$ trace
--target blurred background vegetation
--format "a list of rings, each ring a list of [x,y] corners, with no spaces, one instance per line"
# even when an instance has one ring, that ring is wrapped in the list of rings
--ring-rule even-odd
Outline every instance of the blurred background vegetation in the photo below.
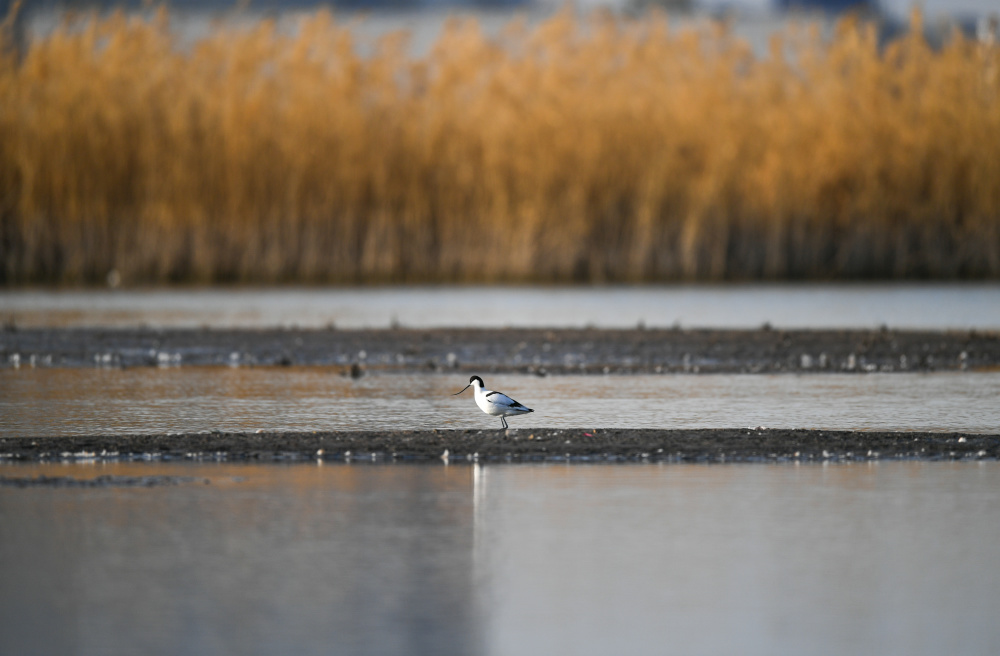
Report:
[[[474,15],[444,20],[442,29],[418,48],[399,31],[366,40],[355,17],[311,7],[285,18],[263,12],[204,19],[201,31],[185,33],[165,8],[110,12],[61,12],[50,28],[32,34],[23,15],[4,24],[0,67],[0,284],[103,282],[110,272],[126,282],[575,282],[780,279],[997,278],[1000,274],[1000,49],[993,25],[928,31],[917,13],[907,27],[889,29],[871,9],[827,22],[780,22],[761,48],[741,37],[731,19],[676,22],[646,3],[590,12],[566,9],[520,18],[510,14],[488,31]]]

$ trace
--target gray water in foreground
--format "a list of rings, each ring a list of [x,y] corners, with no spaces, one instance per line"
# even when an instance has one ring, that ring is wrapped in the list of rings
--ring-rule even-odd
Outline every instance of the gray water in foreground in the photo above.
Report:
[[[222,431],[386,430],[444,428],[498,428],[500,420],[483,414],[475,404],[471,390],[453,397],[468,381],[468,374],[372,374],[356,380],[341,375],[338,369],[318,367],[246,368],[207,367],[147,368],[127,369],[0,369],[0,437]],[[504,391],[536,412],[509,420],[513,428],[721,428],[744,427],[938,431],[1000,433],[1000,372],[945,372],[939,373],[837,374],[751,374],[588,376],[483,375],[488,387]]]
[[[1000,329],[1000,283],[842,284],[758,284],[532,287],[482,286],[394,286],[355,288],[166,288],[107,290],[0,290],[0,321],[27,327],[119,326],[249,328],[296,326],[303,328],[384,328],[396,324],[413,328],[452,327],[567,327],[632,328],[641,323],[649,327],[722,328],[755,329],[767,322],[778,328],[875,328],[883,325],[897,329]]]
[[[194,482],[146,488],[0,488],[0,653],[106,655],[324,654],[406,656],[575,654],[794,655],[983,655],[1000,653],[1000,567],[1000,463],[892,463],[833,465],[412,465],[141,463],[0,465],[0,477],[190,476]]]

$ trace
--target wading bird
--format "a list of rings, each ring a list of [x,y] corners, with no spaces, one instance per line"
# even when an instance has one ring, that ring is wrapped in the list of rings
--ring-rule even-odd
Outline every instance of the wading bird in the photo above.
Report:
[[[472,376],[468,385],[455,395],[460,394],[470,387],[474,387],[475,401],[485,414],[501,417],[503,429],[509,428],[505,417],[519,415],[534,412],[525,406],[502,393],[485,389],[483,381],[479,376]]]

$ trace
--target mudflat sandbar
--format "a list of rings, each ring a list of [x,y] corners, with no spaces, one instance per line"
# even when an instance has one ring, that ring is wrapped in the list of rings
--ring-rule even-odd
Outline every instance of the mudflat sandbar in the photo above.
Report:
[[[434,372],[562,374],[843,372],[848,373],[915,371],[986,370],[1000,368],[1000,333],[977,331],[946,332],[889,330],[759,330],[613,329],[406,329],[348,330],[326,329],[188,329],[20,328],[9,325],[0,331],[0,368],[21,367],[264,366],[335,366],[355,376],[370,372]]]
[[[679,430],[634,429],[519,429],[504,430],[456,430],[293,432],[106,435],[38,438],[16,437],[0,438],[0,462],[35,461],[141,460],[318,461],[362,463],[411,462],[758,462],[844,462],[900,459],[919,460],[995,460],[1000,458],[1000,434],[850,431],[750,428]]]

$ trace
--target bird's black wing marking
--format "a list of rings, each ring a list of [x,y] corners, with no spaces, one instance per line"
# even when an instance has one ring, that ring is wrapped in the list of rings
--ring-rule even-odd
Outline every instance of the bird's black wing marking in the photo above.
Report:
[[[506,399],[510,403],[499,402],[495,402],[499,405],[505,406],[509,408],[526,408],[520,403],[501,393],[497,391],[491,391],[484,395],[488,398],[493,395],[498,395]]]

